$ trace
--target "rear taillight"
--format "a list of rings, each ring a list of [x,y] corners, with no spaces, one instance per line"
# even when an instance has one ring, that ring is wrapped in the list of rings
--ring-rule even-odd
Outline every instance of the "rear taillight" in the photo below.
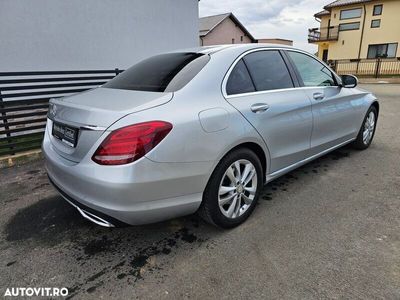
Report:
[[[162,141],[172,128],[172,124],[161,121],[150,121],[121,128],[110,133],[108,137],[102,142],[92,157],[92,160],[101,165],[120,165],[130,163],[137,160],[142,157]]]

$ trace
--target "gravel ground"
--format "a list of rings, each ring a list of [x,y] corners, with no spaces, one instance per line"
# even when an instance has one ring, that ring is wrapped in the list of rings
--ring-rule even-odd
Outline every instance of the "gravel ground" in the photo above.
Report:
[[[70,297],[94,299],[160,298],[164,299],[189,298],[241,299],[246,298],[271,299],[319,299],[323,298],[372,299],[400,299],[400,85],[363,85],[379,96],[381,103],[380,117],[374,142],[368,150],[360,152],[345,147],[323,157],[285,176],[266,186],[255,212],[245,224],[232,230],[222,231],[206,224],[195,215],[151,225],[113,229],[102,228],[87,222],[57,194],[49,184],[41,160],[17,167],[0,170],[0,295],[4,294],[6,287],[68,287]]]

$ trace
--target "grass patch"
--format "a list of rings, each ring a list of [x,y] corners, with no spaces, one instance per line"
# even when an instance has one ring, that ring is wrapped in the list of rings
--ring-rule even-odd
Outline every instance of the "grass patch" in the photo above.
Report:
[[[45,132],[38,132],[40,133],[35,133],[24,135],[19,136],[3,137],[0,140],[0,156],[3,155],[10,154],[11,149],[15,153],[16,153],[37,148],[40,148],[43,138]]]

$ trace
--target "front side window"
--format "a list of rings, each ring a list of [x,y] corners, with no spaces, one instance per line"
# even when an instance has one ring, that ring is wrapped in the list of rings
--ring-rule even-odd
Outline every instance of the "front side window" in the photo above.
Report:
[[[254,52],[249,54],[244,57],[244,61],[249,70],[250,75],[255,85],[256,91],[262,91],[278,89],[290,88],[294,87],[291,77],[284,61],[279,51],[271,50],[261,51]]]
[[[286,52],[292,60],[303,82],[304,86],[308,87],[311,86],[335,86],[336,84],[332,72],[325,66],[315,59],[305,54],[297,52],[291,51]]]
[[[383,14],[382,13],[383,5],[375,5],[373,9],[373,14],[374,16],[379,15]]]
[[[178,90],[184,86],[197,75],[210,59],[208,55],[197,53],[167,53],[148,58],[131,67],[102,86],[108,88],[157,92],[173,92]]]
[[[362,13],[362,8],[358,8],[354,9],[342,10],[340,12],[340,18],[341,20],[348,19],[357,18],[361,17]]]
[[[397,47],[397,43],[393,43],[389,44],[383,44],[369,45],[368,50],[367,58],[372,58],[370,59],[377,58],[392,58],[396,57]]]
[[[254,92],[255,90],[252,80],[244,63],[241,59],[235,66],[232,71],[227,82],[226,89],[227,96],[228,95],[240,94],[245,93]]]
[[[339,24],[339,31],[357,30],[360,28],[360,22],[355,22],[353,23],[347,23]]]

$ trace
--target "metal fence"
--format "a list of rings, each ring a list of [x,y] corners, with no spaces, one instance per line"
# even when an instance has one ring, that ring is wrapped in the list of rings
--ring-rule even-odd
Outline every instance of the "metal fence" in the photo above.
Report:
[[[340,75],[345,74],[353,74],[357,76],[368,77],[373,77],[377,78],[381,77],[390,76],[400,75],[400,57],[396,58],[389,58],[367,59],[343,60],[337,60],[329,62],[337,73]]]
[[[95,70],[61,71],[21,72],[0,72],[0,156],[4,155],[15,154],[19,152],[40,148],[43,137],[46,120],[49,99],[53,97],[60,97],[87,90],[103,84],[123,71],[118,69],[112,70]]]

